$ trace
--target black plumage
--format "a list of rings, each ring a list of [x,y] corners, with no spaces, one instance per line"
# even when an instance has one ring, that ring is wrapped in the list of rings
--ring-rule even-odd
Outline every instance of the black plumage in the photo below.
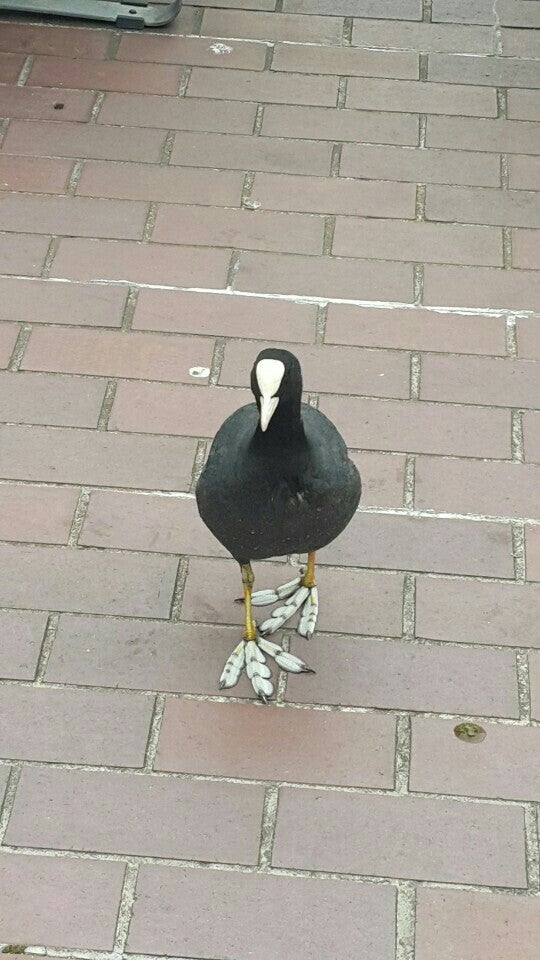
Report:
[[[302,377],[298,359],[286,350],[266,349],[257,356],[250,379],[255,402],[241,408],[225,421],[215,438],[196,490],[199,512],[205,524],[241,565],[245,607],[245,634],[228,659],[220,679],[220,687],[234,687],[245,668],[256,694],[265,702],[274,690],[265,655],[272,657],[280,668],[294,672],[310,672],[306,663],[268,638],[299,612],[297,631],[308,640],[314,633],[318,612],[318,591],[315,580],[315,552],[335,539],[350,521],[360,501],[361,483],[358,471],[349,458],[344,441],[332,423],[320,411],[302,403]],[[250,561],[292,554],[308,553],[307,568],[294,579],[275,590],[253,591],[254,577]],[[260,626],[253,620],[252,607],[279,604]]]
[[[316,551],[333,541],[349,523],[359,503],[361,492],[360,476],[337,429],[323,413],[301,402],[302,376],[298,359],[286,350],[268,349],[260,353],[253,367],[251,383],[256,402],[240,408],[225,421],[214,439],[207,463],[198,483],[196,493],[199,512],[206,525],[239,563],[283,555]],[[260,427],[261,392],[256,375],[257,366],[262,359],[279,360],[286,369],[276,394],[279,401],[265,432]]]

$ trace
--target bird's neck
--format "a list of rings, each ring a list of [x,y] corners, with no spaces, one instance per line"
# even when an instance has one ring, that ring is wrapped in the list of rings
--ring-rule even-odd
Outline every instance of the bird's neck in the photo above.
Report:
[[[273,415],[266,431],[262,432],[258,424],[254,437],[257,446],[270,447],[277,445],[282,446],[292,443],[301,445],[305,439],[305,434],[301,414],[301,402],[293,404],[279,405]]]

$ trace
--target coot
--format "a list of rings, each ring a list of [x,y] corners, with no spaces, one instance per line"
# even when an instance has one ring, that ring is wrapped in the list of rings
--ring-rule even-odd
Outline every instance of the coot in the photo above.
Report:
[[[284,349],[263,349],[256,359],[251,374],[251,387],[256,401],[234,412],[217,432],[196,490],[198,509],[205,524],[241,565],[246,619],[244,638],[229,657],[220,680],[220,688],[235,686],[245,666],[256,694],[265,702],[274,690],[265,654],[273,657],[281,668],[294,672],[309,671],[305,663],[268,639],[301,608],[298,632],[309,639],[314,633],[318,610],[318,598],[315,580],[315,552],[331,542],[346,528],[359,503],[361,491],[360,475],[348,456],[344,441],[332,422],[317,409],[302,403],[302,373],[297,357]],[[302,575],[277,589],[252,592],[254,577],[250,561],[297,553],[308,555],[307,566]],[[259,626],[252,620],[252,607],[278,603],[282,604]]]

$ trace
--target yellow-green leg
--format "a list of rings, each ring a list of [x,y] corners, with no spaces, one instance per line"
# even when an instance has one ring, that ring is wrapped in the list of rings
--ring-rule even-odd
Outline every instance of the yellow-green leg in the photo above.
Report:
[[[254,575],[250,562],[241,565],[241,570],[243,587],[245,614],[245,641],[254,641],[257,635],[256,626],[252,616],[252,608],[251,597],[254,580]]]
[[[308,561],[306,569],[301,579],[302,586],[310,588],[310,589],[315,586],[315,552],[313,551],[308,553]]]

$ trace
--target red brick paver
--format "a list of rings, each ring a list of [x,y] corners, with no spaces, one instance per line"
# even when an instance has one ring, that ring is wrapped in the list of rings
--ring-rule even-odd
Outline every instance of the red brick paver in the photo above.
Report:
[[[63,192],[67,187],[68,180],[72,169],[72,164],[68,159],[31,157],[5,156],[0,158],[0,181],[4,189],[10,190],[35,191],[57,194]]]
[[[20,332],[20,328],[14,324],[0,324],[0,364],[3,368],[7,367],[16,344],[17,338]]]
[[[206,367],[212,359],[213,340],[197,338],[171,338],[145,333],[133,333],[127,338],[118,332],[101,332],[73,329],[62,331],[51,328],[35,330],[24,361],[25,369],[40,370],[53,368],[58,372],[99,376],[115,376],[128,378],[180,382],[195,382],[190,370],[194,366]]]
[[[53,483],[61,469],[64,483],[77,484],[87,482],[97,486],[114,486],[167,490],[186,490],[190,485],[195,446],[194,439],[134,435],[97,431],[89,435],[83,430],[21,426],[5,426],[0,428],[0,435],[2,439],[1,468],[5,477],[9,479],[34,480]]]
[[[26,770],[19,788],[17,802],[10,823],[7,842],[16,845],[63,849],[67,836],[70,849],[106,852],[120,852],[163,857],[230,862],[256,863],[258,854],[260,824],[264,792],[260,787],[226,783],[211,783],[98,772],[66,771],[33,767]],[[37,810],[43,807],[61,809],[61,816],[37,822]],[[163,823],[174,818],[177,825],[176,837],[162,830]],[[223,821],[235,823],[235,832],[222,830]],[[135,814],[126,819],[123,809],[127,806]],[[242,809],[242,819],[235,816],[238,809]]]
[[[410,788],[414,791],[484,797],[496,794],[505,798],[537,801],[540,795],[540,732],[537,728],[491,724],[486,725],[488,735],[480,764],[476,745],[464,743],[452,735],[453,721],[419,718],[413,720]],[[436,761],[441,752],[446,756],[444,768]]]
[[[93,428],[97,426],[107,384],[103,379],[78,378],[55,375],[31,373],[20,374],[16,379],[7,372],[3,371],[0,375],[0,404],[4,419],[11,424],[37,424],[73,427],[89,427]]]
[[[120,327],[127,296],[126,291],[120,287],[85,284],[65,284],[18,278],[6,278],[0,280],[0,314],[4,320],[18,320],[30,323],[64,324],[68,325]]]
[[[293,877],[235,874],[213,870],[198,871],[161,867],[153,870],[145,866],[141,873],[138,897],[129,939],[129,951],[154,953],[164,948],[172,954],[213,958],[220,953],[245,960],[249,958],[248,942],[257,943],[259,960],[270,960],[289,951],[300,960],[313,960],[321,954],[336,956],[336,960],[354,960],[357,948],[377,960],[392,960],[394,947],[393,921],[395,908],[394,891],[387,885],[327,882]],[[218,901],[221,909],[212,924],[207,921]]]
[[[536,0],[203,0],[185,0],[176,22],[152,32],[0,14],[0,936],[0,950],[106,960],[163,956],[226,960],[536,960],[540,935],[540,495],[540,11]],[[320,616],[310,645],[288,627],[275,637],[317,673],[281,676],[271,705],[256,704],[246,676],[233,690],[219,691],[217,679],[242,630],[238,566],[199,520],[193,492],[212,437],[225,417],[252,400],[248,378],[256,354],[269,344],[289,347],[302,361],[305,400],[334,420],[364,478],[360,509],[343,535],[319,555]],[[256,587],[275,587],[295,575],[303,557],[256,563]],[[464,721],[481,727],[478,738],[457,737]]]
[[[138,623],[134,634],[133,622],[127,619],[115,621],[112,636],[110,620],[91,618],[61,618],[58,627],[58,645],[52,653],[47,670],[47,678],[53,682],[72,683],[73,677],[90,686],[144,690],[150,688],[164,692],[212,695],[216,690],[211,672],[219,674],[239,628],[214,625],[157,623],[152,621]],[[245,679],[235,692],[238,696],[249,697],[251,688]],[[138,652],[137,657],[129,657],[125,654],[134,647]]]
[[[472,960],[483,960],[488,956],[511,956],[515,953],[525,960],[531,960],[535,955],[540,922],[536,898],[504,896],[499,894],[487,895],[458,891],[422,890],[419,895],[417,927],[417,960],[429,960],[435,954],[442,960],[461,960],[464,954]]]
[[[28,84],[39,87],[60,86],[76,89],[93,89],[175,95],[181,76],[179,67],[154,65],[150,68],[136,63],[86,60],[76,61],[65,58],[43,57],[36,57],[28,79]]]
[[[3,150],[12,155],[56,157],[86,158],[158,162],[164,143],[164,131],[96,125],[85,125],[63,122],[47,123],[12,120],[9,125],[3,144]]]
[[[38,943],[63,943],[70,947],[85,949],[110,950],[113,946],[118,899],[121,892],[124,869],[122,864],[42,857],[30,858],[3,853],[0,859],[0,893],[3,913],[2,936],[10,944],[18,944],[26,939]],[[28,909],[29,902],[33,904],[32,909]]]
[[[221,705],[203,702],[170,700],[166,704],[164,721],[156,761],[156,769],[173,771],[182,769],[194,773],[274,779],[314,783],[392,787],[394,778],[393,759],[394,723],[388,716],[341,712],[337,718],[322,710],[299,710],[259,711],[254,705],[238,704]],[[307,753],[301,748],[307,739],[318,739],[321,753]],[[272,753],[261,759],[256,746],[260,739],[272,745]],[[364,749],[366,739],[372,744],[368,755]],[[219,736],[214,735],[219,725]]]
[[[292,790],[288,788],[281,791],[273,862],[276,866],[358,873],[375,876],[402,876],[420,879],[514,886],[518,888],[526,885],[525,862],[521,812],[518,808],[475,804],[470,806],[466,821],[462,815],[462,804],[455,800],[381,796],[356,796],[340,793]],[[497,839],[500,833],[505,835],[504,851]],[[347,822],[347,831],[341,828]]]
[[[437,640],[447,640],[457,643],[492,644],[517,647],[540,646],[540,637],[536,628],[540,611],[540,588],[532,583],[496,583],[485,581],[462,581],[437,578],[420,577],[416,584],[416,630],[419,637]]]
[[[21,54],[2,53],[0,56],[0,81],[3,83],[15,83],[24,64],[25,57]]]
[[[2,756],[7,758],[74,763],[86,763],[142,767],[144,758],[144,753],[152,709],[152,698],[121,692],[110,695],[104,692],[49,689],[25,687],[20,689],[11,685],[3,688],[0,694],[1,738]],[[33,718],[30,726],[25,726],[25,716]]]
[[[24,120],[55,120],[59,117],[58,110],[62,110],[62,118],[66,121],[89,121],[95,99],[95,94],[88,92],[64,91],[58,88],[49,90],[27,87],[13,87],[7,89],[3,94],[2,103],[6,113],[10,114],[14,118]]]
[[[345,668],[340,676],[331,672],[330,666],[338,640],[336,636],[313,641],[313,649],[309,656],[317,675],[306,678],[290,678],[287,697],[292,701],[390,707],[423,711],[498,716],[517,716],[518,708],[514,679],[513,655],[508,651],[463,650],[449,647],[414,645],[409,642],[396,642],[342,637],[339,643]]]
[[[3,666],[3,675],[9,679],[18,679],[33,680],[35,673],[39,654],[47,622],[47,617],[45,613],[13,610],[5,610],[0,613],[0,647]],[[3,768],[4,774],[9,772],[7,768]]]
[[[0,485],[0,536],[7,541],[33,541],[38,540],[43,543],[67,543],[78,496],[77,489],[33,486],[29,484],[11,484],[5,483]]]

